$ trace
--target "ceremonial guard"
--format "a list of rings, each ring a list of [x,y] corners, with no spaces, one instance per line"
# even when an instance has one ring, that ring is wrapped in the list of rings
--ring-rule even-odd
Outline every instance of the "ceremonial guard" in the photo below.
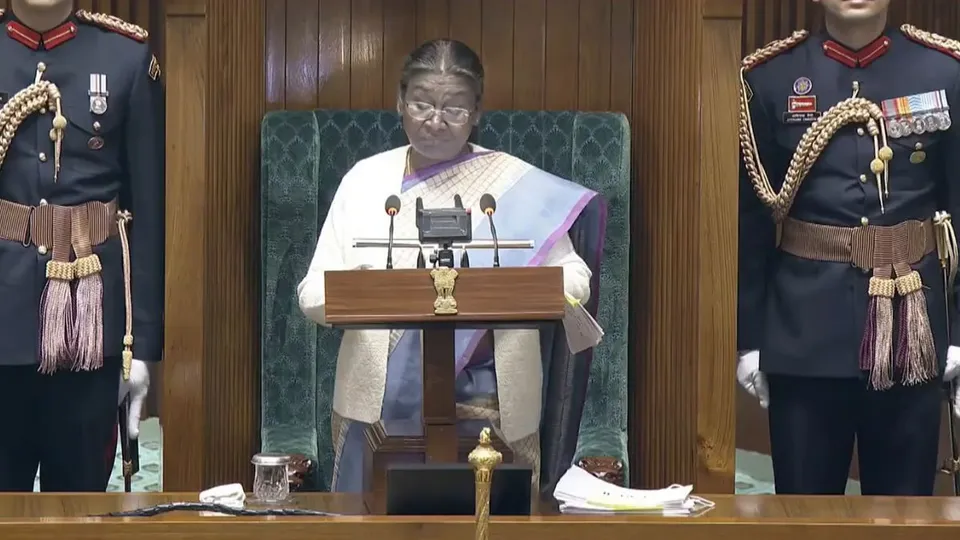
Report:
[[[127,391],[142,400],[148,384],[144,362],[160,361],[163,341],[164,265],[164,118],[160,68],[142,28],[110,16],[75,9],[71,0],[12,0],[11,9],[0,14],[0,248],[0,491],[32,491],[38,465],[42,491],[104,491],[112,463],[103,459],[116,430],[118,401]]]
[[[799,31],[744,58],[740,75],[740,119],[741,166],[738,343],[738,381],[768,408],[776,493],[844,494],[856,440],[862,493],[890,495],[931,495],[938,468],[938,443],[943,401],[942,384],[956,375],[960,336],[953,286],[957,251],[949,215],[960,216],[960,140],[951,107],[960,104],[960,43],[910,26],[890,27],[887,21],[888,0],[821,0],[826,12],[826,32]]]

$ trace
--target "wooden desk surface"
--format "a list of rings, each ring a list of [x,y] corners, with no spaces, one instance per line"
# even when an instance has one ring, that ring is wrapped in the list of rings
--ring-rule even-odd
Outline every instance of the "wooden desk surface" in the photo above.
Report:
[[[101,518],[88,516],[151,506],[165,502],[195,502],[197,494],[0,494],[0,540],[64,540],[73,539],[94,540],[213,539],[248,540],[364,539],[375,540],[456,540],[473,538],[473,517],[395,517],[362,515],[364,510],[360,497],[325,494],[297,494],[295,501],[287,506],[335,512],[343,517],[221,517],[179,512],[148,518]],[[789,540],[805,538],[855,540],[907,539],[922,534],[924,540],[957,538],[960,533],[960,498],[791,497],[722,495],[710,497],[718,506],[706,514],[695,518],[640,516],[569,516],[551,515],[494,519],[490,529],[492,540],[583,540],[586,536],[669,538],[673,540],[742,540],[747,534]]]

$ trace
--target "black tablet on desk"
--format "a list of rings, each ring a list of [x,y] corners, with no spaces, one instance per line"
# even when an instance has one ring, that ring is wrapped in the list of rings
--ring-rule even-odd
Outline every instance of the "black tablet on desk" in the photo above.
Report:
[[[475,489],[474,472],[470,464],[396,464],[388,466],[386,515],[475,515]],[[530,515],[532,495],[532,468],[513,464],[502,464],[494,469],[491,488],[490,516],[513,516]]]

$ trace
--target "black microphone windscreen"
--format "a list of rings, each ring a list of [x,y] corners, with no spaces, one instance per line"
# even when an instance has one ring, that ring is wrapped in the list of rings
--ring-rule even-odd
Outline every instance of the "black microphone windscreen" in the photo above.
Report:
[[[496,201],[492,195],[488,193],[486,193],[481,196],[479,203],[482,212],[487,213],[492,213],[496,211]]]
[[[389,214],[394,214],[398,213],[401,207],[401,202],[398,196],[394,195],[390,195],[386,200],[385,205],[385,211]]]
[[[460,195],[455,193],[454,198],[454,204],[456,208],[463,208],[462,200]]]

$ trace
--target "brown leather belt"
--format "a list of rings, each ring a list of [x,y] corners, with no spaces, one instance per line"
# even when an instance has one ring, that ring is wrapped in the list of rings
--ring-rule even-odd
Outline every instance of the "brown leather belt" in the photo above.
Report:
[[[19,242],[25,246],[37,246],[43,254],[59,242],[87,240],[91,246],[99,245],[118,233],[117,206],[115,200],[108,203],[94,202],[68,207],[45,204],[34,206],[28,206],[0,199],[0,239]],[[86,221],[86,231],[73,231],[75,218],[77,222]],[[61,218],[69,215],[71,219],[67,223]],[[84,219],[80,219],[79,213],[87,214]]]
[[[780,249],[787,253],[802,258],[821,261],[850,263],[863,270],[914,264],[936,249],[936,235],[932,220],[919,221],[913,220],[890,226],[877,226],[843,227],[817,224],[786,218],[782,223]]]

